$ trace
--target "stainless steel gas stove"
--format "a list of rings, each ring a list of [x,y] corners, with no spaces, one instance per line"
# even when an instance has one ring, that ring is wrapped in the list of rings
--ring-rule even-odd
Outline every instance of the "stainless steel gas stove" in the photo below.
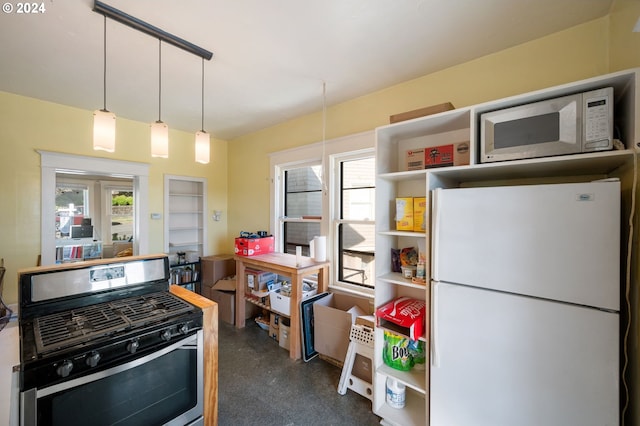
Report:
[[[168,258],[164,255],[123,258],[35,269],[20,275],[20,294],[21,378],[20,383],[21,425],[154,425],[158,424],[189,425],[203,424],[203,357],[202,310],[169,293],[169,275]]]

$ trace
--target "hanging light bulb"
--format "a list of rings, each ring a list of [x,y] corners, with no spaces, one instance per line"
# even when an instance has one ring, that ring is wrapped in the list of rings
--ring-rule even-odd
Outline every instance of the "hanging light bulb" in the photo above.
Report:
[[[165,123],[161,121],[161,46],[162,42],[159,38],[159,71],[158,114],[158,120],[152,123],[151,124],[151,153],[152,157],[168,158],[168,148],[169,142],[168,131],[168,127]]]
[[[210,136],[204,129],[204,58],[202,58],[202,88],[201,92],[202,106],[202,113],[201,130],[196,133],[195,138],[195,161],[202,164],[208,164],[210,161]]]
[[[103,109],[94,111],[93,144],[94,150],[103,150],[109,152],[115,152],[115,131],[116,119],[115,115],[106,109],[106,16],[105,14],[104,19],[103,61]]]

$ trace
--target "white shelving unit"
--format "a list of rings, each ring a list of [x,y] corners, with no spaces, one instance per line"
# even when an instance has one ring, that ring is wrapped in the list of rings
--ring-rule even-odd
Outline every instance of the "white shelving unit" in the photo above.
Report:
[[[165,199],[164,214],[165,219],[164,226],[165,252],[169,254],[180,252],[197,252],[198,257],[204,256],[206,250],[207,222],[206,218],[207,206],[206,196],[207,192],[207,183],[206,178],[199,178],[169,175],[165,175],[164,179]]]
[[[634,146],[640,143],[640,127],[635,124],[640,115],[640,68],[607,75],[565,85],[380,127],[376,131],[376,273],[375,302],[376,309],[397,297],[404,296],[425,300],[427,309],[424,339],[428,356],[430,321],[430,289],[431,251],[430,234],[394,231],[395,197],[425,197],[431,206],[431,190],[438,188],[451,188],[511,184],[573,182],[612,177],[621,178],[623,188],[630,188],[633,175]],[[512,161],[479,165],[479,115],[484,112],[594,89],[607,86],[614,86],[616,122],[626,149],[606,152]],[[374,389],[373,412],[383,418],[382,425],[429,425],[429,356],[424,370],[399,371],[384,365],[382,358],[384,340],[382,328],[376,327],[373,383]],[[470,165],[406,171],[404,158],[408,149],[457,143],[469,140]],[[398,273],[391,272],[391,248],[417,247],[420,243],[426,250],[427,285],[415,284]],[[386,380],[389,376],[394,378],[407,386],[406,405],[403,409],[392,408],[385,402]],[[628,215],[630,190],[623,191],[624,214]],[[427,229],[431,229],[430,212],[427,211]]]

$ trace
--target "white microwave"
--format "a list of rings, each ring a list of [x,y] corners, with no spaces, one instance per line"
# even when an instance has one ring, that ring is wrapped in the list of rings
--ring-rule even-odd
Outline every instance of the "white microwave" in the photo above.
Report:
[[[611,150],[613,146],[613,87],[608,87],[595,90],[484,113],[480,115],[481,163],[591,152]]]

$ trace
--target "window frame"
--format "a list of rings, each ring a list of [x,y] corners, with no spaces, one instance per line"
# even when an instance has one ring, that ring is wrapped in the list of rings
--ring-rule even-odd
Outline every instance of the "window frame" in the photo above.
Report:
[[[291,170],[309,167],[318,166],[322,167],[322,162],[319,160],[310,160],[308,161],[296,162],[275,166],[276,186],[277,187],[275,205],[276,209],[275,216],[277,219],[277,225],[272,233],[275,237],[276,247],[277,251],[286,252],[284,237],[284,228],[286,223],[319,223],[322,232],[323,214],[320,219],[296,218],[290,218],[285,216],[286,202],[286,183],[285,176],[286,172]],[[324,214],[324,193],[322,199],[322,211]]]
[[[342,184],[341,179],[342,165],[344,162],[371,158],[375,161],[375,148],[369,148],[332,155],[330,156],[331,168],[331,186],[333,193],[330,206],[333,238],[331,248],[335,266],[333,269],[332,279],[334,286],[357,293],[363,293],[367,295],[373,295],[375,287],[375,276],[373,279],[373,283],[371,287],[340,280],[340,271],[338,266],[340,263],[340,244],[339,231],[340,225],[349,224],[358,224],[371,225],[375,228],[375,220],[359,220],[345,219],[341,218],[342,208]],[[374,171],[374,184],[375,182],[375,169]]]
[[[322,202],[322,219],[304,219],[310,222],[320,222],[320,234],[327,237],[327,259],[330,263],[329,288],[367,297],[373,297],[373,289],[337,282],[334,264],[337,240],[333,220],[335,208],[335,197],[330,192],[335,192],[334,159],[345,156],[362,154],[367,152],[375,157],[375,129],[363,132],[349,135],[275,152],[269,153],[270,163],[270,232],[275,238],[275,251],[283,252],[283,237],[280,225],[284,209],[284,190],[282,169],[287,168],[293,168],[316,163],[322,164],[323,179],[328,190],[323,191]]]

